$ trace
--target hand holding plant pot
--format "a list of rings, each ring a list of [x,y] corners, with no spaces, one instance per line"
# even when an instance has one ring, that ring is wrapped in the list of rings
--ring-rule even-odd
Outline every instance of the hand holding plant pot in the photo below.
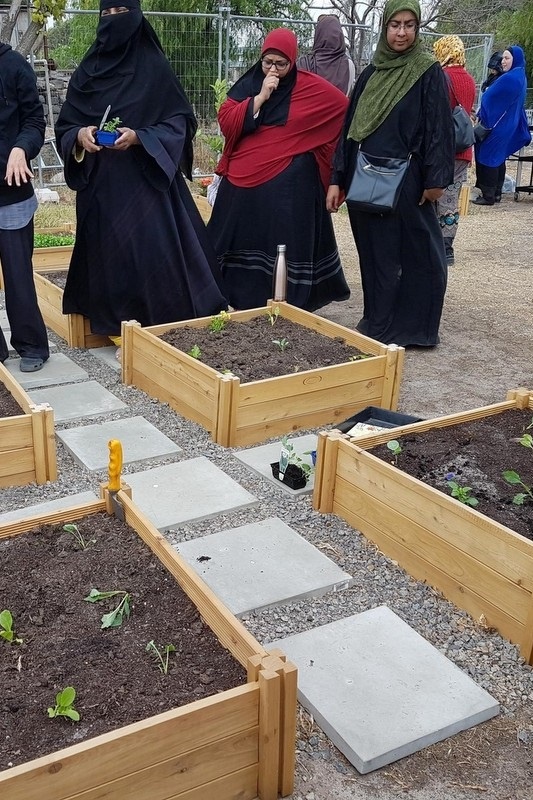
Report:
[[[94,135],[97,144],[101,146],[114,146],[116,140],[121,135],[117,128],[121,125],[121,121],[119,117],[116,117],[106,122],[101,129],[96,130]]]

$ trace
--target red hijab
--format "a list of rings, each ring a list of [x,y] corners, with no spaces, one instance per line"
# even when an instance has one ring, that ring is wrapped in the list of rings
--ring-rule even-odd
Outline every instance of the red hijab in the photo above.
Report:
[[[240,78],[230,90],[219,112],[219,123],[225,139],[224,151],[216,172],[225,176],[236,186],[250,188],[268,181],[286,169],[296,155],[312,152],[316,159],[324,189],[329,185],[332,158],[341,130],[348,101],[343,93],[323,79],[310,73],[298,71],[296,67],[297,43],[295,33],[285,28],[279,28],[267,34],[261,51],[262,55],[275,51],[281,54],[291,62],[291,67],[286,76],[280,79],[278,87],[260,110],[257,119],[253,119],[253,99],[260,91],[265,76],[260,61]]]

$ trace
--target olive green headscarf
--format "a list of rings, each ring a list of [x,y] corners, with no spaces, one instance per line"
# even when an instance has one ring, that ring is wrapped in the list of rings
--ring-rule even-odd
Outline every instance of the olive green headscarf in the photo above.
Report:
[[[402,11],[412,11],[419,23],[421,14],[419,3],[415,0],[388,0],[384,8],[381,32],[372,63],[376,69],[367,82],[358,101],[355,113],[347,137],[359,142],[377,129],[398,102],[402,99],[421,76],[435,62],[435,58],[423,48],[418,33],[412,46],[403,53],[397,53],[388,46],[386,36],[388,23],[394,15]]]

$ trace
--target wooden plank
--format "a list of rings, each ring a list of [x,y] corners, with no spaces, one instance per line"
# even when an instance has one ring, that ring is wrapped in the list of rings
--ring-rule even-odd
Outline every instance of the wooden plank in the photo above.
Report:
[[[197,788],[178,795],[174,794],[166,800],[257,800],[257,780],[258,770],[256,765],[228,775],[207,784],[203,784]],[[151,796],[147,796],[145,800],[151,800]],[[124,798],[117,798],[117,800],[124,800]]]
[[[44,248],[34,248],[32,260],[34,269],[44,267],[48,268],[69,267],[73,251],[73,245],[60,246]]]
[[[319,433],[317,443],[317,453],[315,479],[313,498],[313,508],[322,513],[332,513],[333,507],[335,487],[337,476],[337,467],[338,447],[341,436],[340,431],[333,431],[328,433],[324,432]]]
[[[446,574],[437,569],[433,564],[420,558],[415,551],[410,554],[409,564],[402,563],[406,550],[399,546],[388,533],[376,528],[370,523],[362,523],[361,519],[349,509],[335,502],[333,511],[359,531],[364,527],[364,536],[376,544],[384,554],[395,561],[415,579],[424,581],[439,590],[449,600],[472,616],[478,622],[484,620],[489,627],[493,627],[512,642],[520,646],[524,633],[522,624],[502,612],[497,603],[497,598],[493,597],[494,603],[478,596],[465,585],[460,585]]]
[[[0,418],[0,454],[5,454],[17,449],[23,450],[32,447],[32,429],[31,416],[27,414],[21,416]]]
[[[10,393],[21,408],[24,413],[26,414],[30,413],[32,402],[29,396],[22,387],[2,363],[0,363],[0,381]],[[12,417],[10,418],[2,418],[5,419],[15,419]]]
[[[214,742],[197,748],[187,747],[186,752],[171,753],[168,759],[159,759],[156,763],[141,770],[136,769],[119,779],[115,779],[107,786],[99,785],[83,793],[83,800],[100,800],[111,792],[114,797],[130,800],[166,800],[172,794],[179,796],[206,783],[217,780],[229,774],[258,764],[258,726],[245,731],[219,738]],[[117,753],[117,757],[121,758],[121,753]]]
[[[425,561],[460,585],[467,586],[480,597],[492,601],[497,597],[497,604],[506,614],[525,624],[531,598],[531,584],[533,580],[533,559],[523,557],[512,564],[508,553],[500,571],[497,561],[492,568],[483,558],[484,533],[477,531],[472,539],[455,546],[450,544],[442,527],[440,509],[435,511],[435,525],[433,529],[424,524],[417,524],[410,515],[404,515],[393,497],[371,497],[361,485],[350,485],[338,478],[334,506],[350,507],[354,516],[358,521],[357,528],[365,534],[367,525],[382,532],[396,542],[395,552],[404,551],[400,563],[409,573],[412,554],[416,554],[416,559]],[[464,529],[459,525],[457,541]],[[530,586],[520,585],[522,580]],[[446,528],[453,526],[445,521]]]
[[[76,505],[69,508],[56,511],[45,514],[37,514],[29,515],[20,520],[0,523],[0,539],[7,538],[21,534],[41,525],[54,525],[67,522],[71,522],[81,518],[86,515],[105,511],[105,501],[95,499],[94,501]]]
[[[259,718],[259,690],[257,684],[247,684],[121,728],[19,766],[0,774],[0,796],[15,800],[62,800],[80,795],[87,791],[145,769],[192,750],[214,743],[237,732],[256,729]],[[127,794],[102,794],[114,800],[125,800]]]
[[[281,714],[280,727],[281,731],[280,740],[280,773],[278,787],[279,792],[283,798],[292,794],[294,790],[294,784],[296,760],[296,730],[297,708],[297,683],[298,671],[296,666],[291,662],[286,662],[283,666],[281,689]]]
[[[258,797],[262,800],[277,800],[278,796],[280,720],[281,681],[279,676],[274,672],[263,669],[259,674],[260,703],[259,708],[259,761],[258,784]]]

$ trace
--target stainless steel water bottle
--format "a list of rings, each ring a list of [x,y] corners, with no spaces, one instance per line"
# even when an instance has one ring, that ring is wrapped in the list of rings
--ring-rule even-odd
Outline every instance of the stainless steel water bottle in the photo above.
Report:
[[[273,290],[272,299],[275,301],[286,301],[287,297],[287,282],[288,278],[286,256],[286,245],[282,244],[277,246],[277,254],[273,274]]]

